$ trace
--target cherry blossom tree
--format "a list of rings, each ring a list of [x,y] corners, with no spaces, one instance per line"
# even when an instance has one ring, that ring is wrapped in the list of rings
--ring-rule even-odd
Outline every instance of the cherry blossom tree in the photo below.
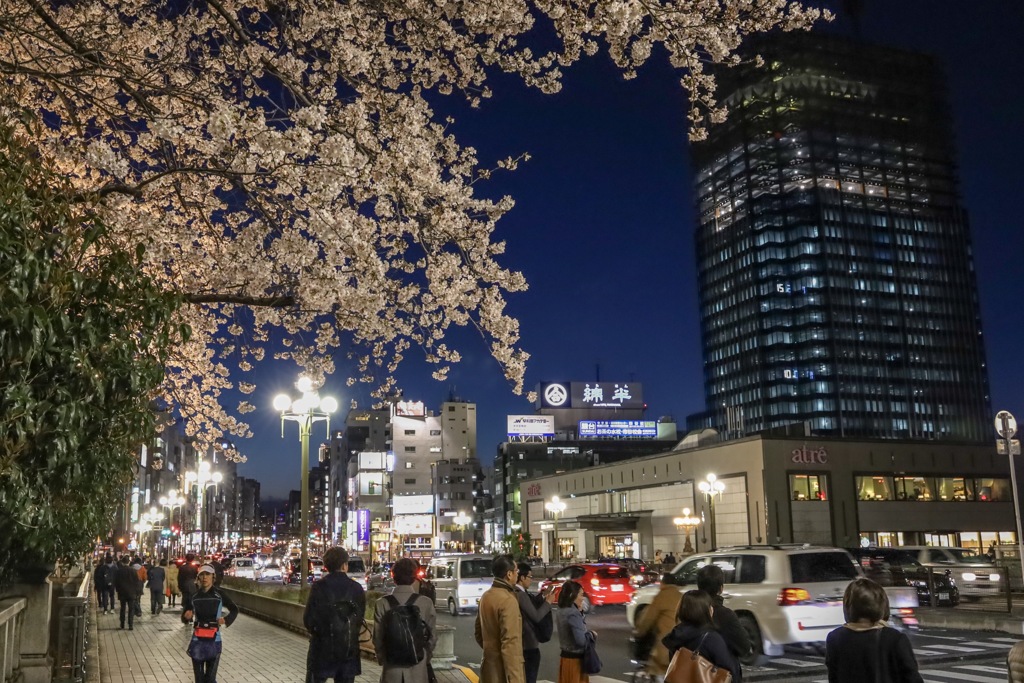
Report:
[[[804,29],[827,14],[787,0],[352,0],[8,0],[0,5],[0,117],[69,183],[70,200],[102,222],[124,250],[144,246],[144,273],[183,301],[176,320],[193,332],[168,358],[162,392],[182,413],[190,432],[214,441],[229,433],[246,437],[249,428],[235,416],[253,406],[222,406],[223,392],[265,357],[272,344],[285,344],[275,355],[296,360],[316,377],[335,370],[334,357],[352,357],[352,381],[373,382],[380,396],[393,389],[392,373],[408,352],[421,352],[440,380],[461,355],[444,341],[452,326],[475,326],[515,392],[522,392],[527,353],[519,347],[519,323],[505,312],[506,296],[528,287],[522,275],[499,262],[505,243],[494,239],[495,223],[514,205],[510,197],[486,197],[483,182],[496,171],[513,171],[525,155],[481,164],[474,149],[458,143],[456,122],[435,112],[443,96],[464,97],[477,107],[489,97],[488,76],[503,71],[546,93],[558,92],[562,70],[603,47],[628,78],[656,52],[672,62],[690,99],[690,137],[702,138],[705,125],[723,118],[706,64],[731,63],[744,36],[774,29]],[[237,388],[251,393],[253,384],[238,380]]]

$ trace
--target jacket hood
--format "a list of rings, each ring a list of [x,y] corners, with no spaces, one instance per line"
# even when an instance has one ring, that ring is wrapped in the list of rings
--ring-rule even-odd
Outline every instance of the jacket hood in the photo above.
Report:
[[[690,624],[683,623],[679,623],[663,638],[662,643],[670,652],[685,647],[693,651],[699,643],[701,638],[712,628],[708,627],[696,627]]]

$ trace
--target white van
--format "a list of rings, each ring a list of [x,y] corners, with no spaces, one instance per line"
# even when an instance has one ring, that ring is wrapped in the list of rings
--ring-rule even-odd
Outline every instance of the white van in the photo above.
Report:
[[[436,605],[438,609],[446,608],[454,616],[466,611],[476,611],[481,596],[493,584],[492,566],[494,558],[489,556],[469,555],[438,556],[431,560],[427,568],[427,578],[434,584],[436,591]]]

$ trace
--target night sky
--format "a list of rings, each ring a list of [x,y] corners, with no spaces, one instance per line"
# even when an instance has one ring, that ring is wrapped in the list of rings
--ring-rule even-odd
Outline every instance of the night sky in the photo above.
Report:
[[[522,345],[530,354],[526,387],[532,390],[539,381],[627,380],[642,383],[650,420],[671,414],[684,430],[686,416],[704,408],[696,277],[692,177],[686,139],[685,100],[676,75],[657,58],[633,81],[623,81],[603,53],[569,70],[561,94],[547,97],[500,76],[490,83],[496,94],[477,111],[456,108],[455,132],[463,144],[476,146],[482,164],[527,151],[533,159],[511,174],[501,174],[477,190],[487,196],[513,195],[517,206],[499,223],[496,237],[508,243],[502,264],[523,271],[531,288],[510,298],[509,312],[521,321]],[[1024,328],[1018,317],[1024,294],[1024,231],[1022,225],[1024,141],[1024,2],[963,3],[950,0],[867,1],[860,29],[864,40],[938,54],[947,73],[959,159],[962,197],[970,215],[994,410],[1007,409],[1024,420],[1024,361],[1019,350]],[[505,415],[533,413],[533,406],[513,393],[476,333],[461,331],[452,337],[465,357],[444,384],[433,381],[428,368],[411,357],[397,373],[407,399],[424,401],[434,411],[451,394],[478,404],[478,456],[488,464],[505,435]],[[257,393],[247,398],[260,409],[245,416],[257,438],[237,442],[249,459],[238,472],[261,481],[263,497],[284,497],[299,485],[299,451],[296,425],[288,423],[284,441],[271,402],[277,392],[290,389],[297,370],[292,363],[266,362],[259,372]],[[340,370],[320,392],[335,396],[344,408],[353,399],[362,409],[372,404],[367,388],[347,387]],[[815,30],[850,32],[852,23],[842,17]],[[313,439],[324,437],[323,425],[316,426]]]

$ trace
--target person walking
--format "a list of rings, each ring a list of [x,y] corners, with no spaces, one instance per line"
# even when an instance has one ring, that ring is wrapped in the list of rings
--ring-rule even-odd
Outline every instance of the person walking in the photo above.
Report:
[[[714,626],[722,636],[733,655],[741,662],[752,654],[752,645],[749,634],[740,622],[735,612],[724,606],[724,600],[722,596],[724,585],[724,573],[720,566],[710,563],[699,569],[696,576],[697,588],[709,594],[714,604],[713,619]]]
[[[583,610],[585,596],[581,584],[575,581],[567,581],[562,584],[558,597],[558,609],[555,616],[560,648],[560,662],[557,683],[587,683],[590,675],[583,673],[582,662],[584,652],[589,643],[596,642],[596,633],[588,629],[586,625]]]
[[[715,630],[713,621],[714,601],[707,592],[699,590],[690,590],[683,594],[677,614],[678,623],[662,641],[668,651],[670,663],[676,652],[681,646],[697,653],[718,667],[730,671],[734,683],[741,681],[741,669],[738,661],[731,653],[723,637]]]
[[[180,590],[178,586],[179,567],[175,561],[166,562],[165,573],[165,586],[166,584],[165,594],[168,599],[168,606],[172,607],[175,606],[177,598],[180,594]]]
[[[114,584],[120,603],[120,628],[125,629],[127,615],[128,630],[133,630],[136,613],[135,608],[140,595],[139,583],[136,571],[129,565],[130,559],[127,554],[122,556],[114,578]]]
[[[94,586],[97,596],[98,606],[103,614],[107,614],[113,612],[114,605],[113,590],[113,581],[116,570],[116,565],[113,565],[113,558],[109,554],[103,558],[95,568],[94,579]]]
[[[151,568],[148,573],[148,578],[146,586],[149,587],[151,614],[156,615],[162,612],[164,600],[164,595],[167,561],[162,559],[158,565]]]
[[[535,596],[531,595],[528,590],[532,582],[532,567],[527,563],[521,561],[518,565],[518,575],[515,594],[518,602],[523,624],[522,631],[523,651],[526,683],[537,683],[541,658],[540,643],[537,633],[538,625],[552,612],[551,603],[553,592],[549,592],[547,597],[539,595]]]
[[[649,606],[643,610],[636,624],[637,636],[651,643],[650,652],[646,659],[645,672],[659,683],[663,681],[670,661],[668,648],[661,642],[675,626],[682,596],[675,582],[675,575],[666,572],[662,577],[659,591]]]
[[[136,555],[131,559],[131,569],[135,571],[137,584],[137,595],[134,607],[135,615],[141,617],[143,613],[141,605],[141,600],[142,596],[145,591],[145,583],[147,579],[147,572],[140,557]]]
[[[923,683],[909,638],[904,634],[886,625],[890,615],[887,595],[879,584],[867,578],[857,578],[848,585],[844,594],[843,607],[846,623],[828,634],[826,641],[826,663],[829,683]]]
[[[197,589],[197,567],[194,554],[188,553],[185,557],[185,563],[179,568],[178,577],[178,583],[182,598],[181,602],[183,609],[183,622],[184,620],[184,606],[190,603],[191,597]]]
[[[313,584],[304,610],[303,623],[311,635],[306,664],[306,683],[323,683],[329,677],[337,683],[352,683],[361,672],[361,662],[359,648],[359,638],[364,620],[365,606],[365,590],[347,575],[349,556],[346,550],[340,547],[330,547],[323,556],[325,575]],[[350,628],[347,634],[332,634],[332,624],[339,617],[334,613],[340,603],[349,603],[347,615]]]
[[[377,660],[382,666],[381,683],[428,683],[430,675],[429,666],[433,651],[436,645],[436,610],[433,600],[417,592],[413,584],[417,579],[418,563],[411,558],[403,557],[396,562],[391,569],[395,587],[391,595],[394,599],[394,604],[402,606],[408,605],[416,607],[429,633],[425,644],[423,660],[413,665],[398,665],[389,655],[387,635],[387,614],[393,607],[392,602],[385,598],[379,599],[375,605],[373,640]]]
[[[525,673],[521,613],[515,593],[518,571],[517,565],[510,555],[499,555],[492,562],[493,584],[480,598],[475,625],[475,640],[483,650],[483,654],[480,672],[480,683],[525,683]]]
[[[196,593],[189,594],[187,602],[183,602],[183,619],[194,622],[194,628],[187,652],[192,659],[195,683],[216,683],[216,676],[222,649],[221,627],[230,627],[238,615],[238,608],[227,594],[213,585],[215,573],[214,567],[204,564],[198,569]],[[223,616],[223,609],[228,609],[227,617]]]

